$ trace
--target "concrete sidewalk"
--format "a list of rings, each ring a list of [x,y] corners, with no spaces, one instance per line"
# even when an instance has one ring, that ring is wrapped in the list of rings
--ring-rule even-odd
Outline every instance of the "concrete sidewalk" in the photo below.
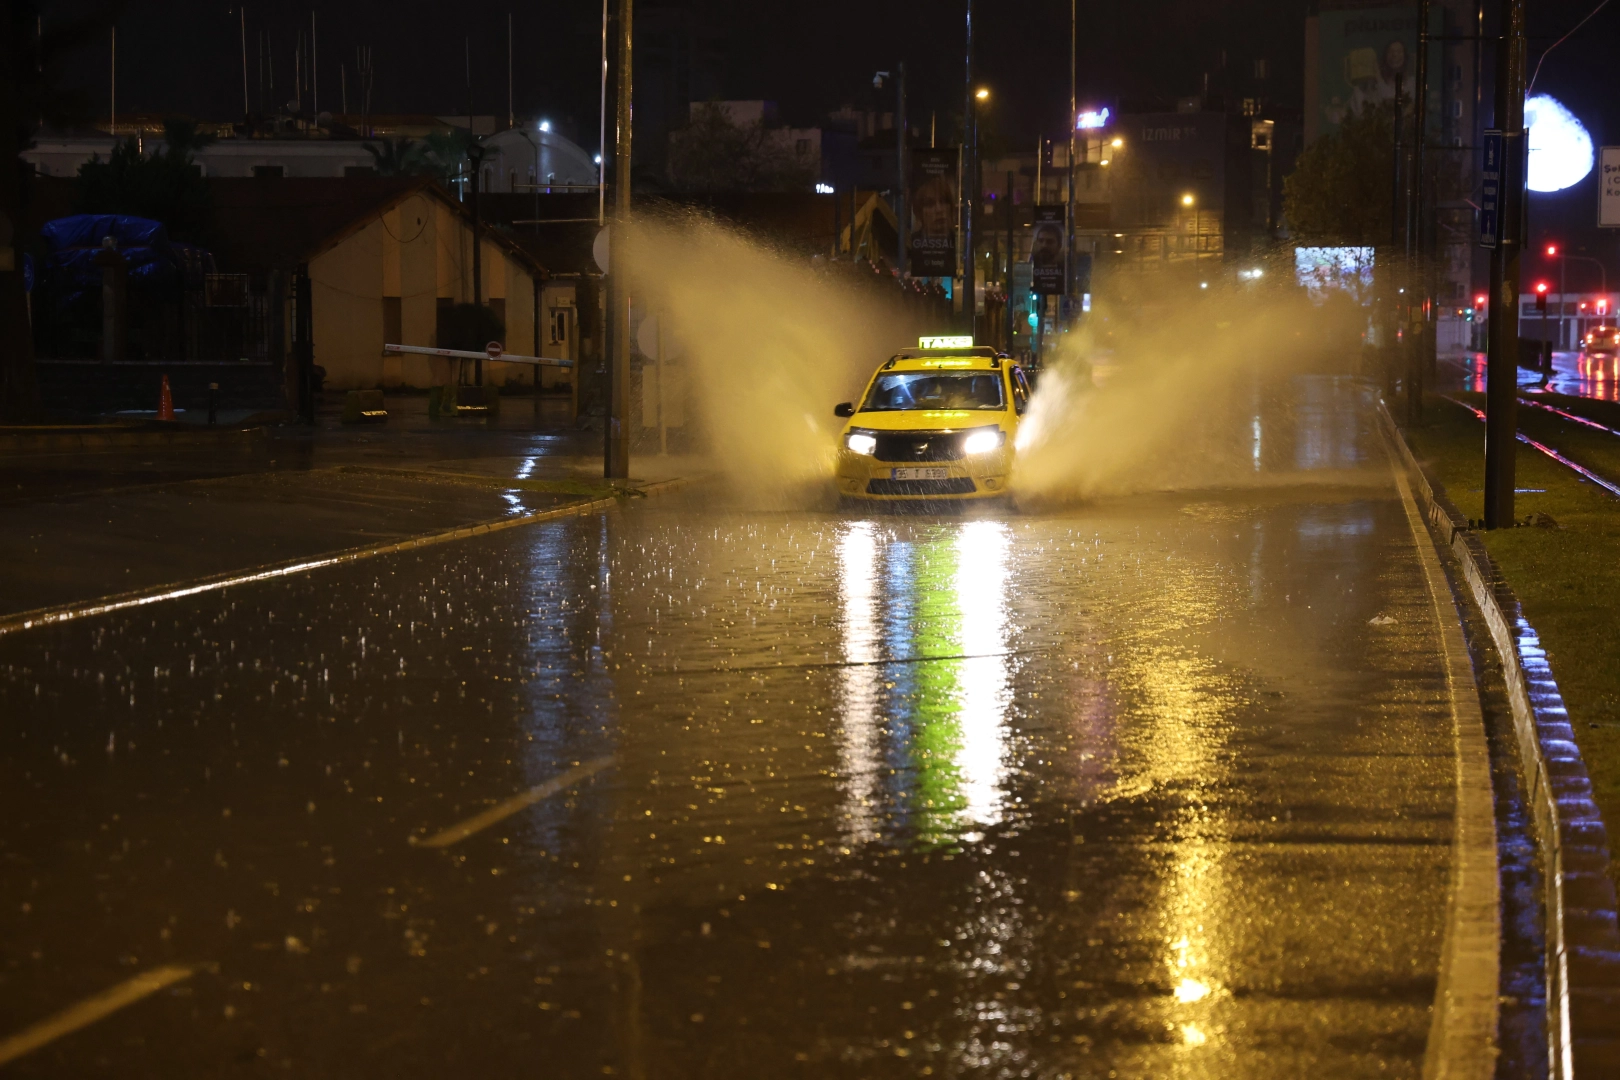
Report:
[[[633,478],[613,485],[603,480],[600,454],[589,453],[601,435],[567,430],[537,430],[451,421],[441,425],[271,430],[265,438],[224,446],[168,445],[0,455],[0,586],[0,615],[57,607],[457,528],[640,491],[697,471],[693,458],[633,457]]]

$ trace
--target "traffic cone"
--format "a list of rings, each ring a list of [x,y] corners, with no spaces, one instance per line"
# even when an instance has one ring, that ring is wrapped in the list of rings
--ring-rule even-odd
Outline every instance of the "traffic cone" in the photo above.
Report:
[[[159,421],[172,421],[176,419],[169,382],[166,373],[162,377],[159,406],[157,417]]]

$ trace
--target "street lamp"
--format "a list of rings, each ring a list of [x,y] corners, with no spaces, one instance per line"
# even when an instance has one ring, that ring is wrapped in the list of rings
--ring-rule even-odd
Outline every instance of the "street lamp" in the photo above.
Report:
[[[1186,193],[1181,196],[1181,202],[1184,207],[1193,207],[1195,212],[1195,264],[1201,263],[1201,222],[1200,218],[1201,208],[1197,204],[1194,194]]]
[[[990,96],[989,89],[981,87],[975,91],[975,97],[978,102],[982,103],[988,100]]]

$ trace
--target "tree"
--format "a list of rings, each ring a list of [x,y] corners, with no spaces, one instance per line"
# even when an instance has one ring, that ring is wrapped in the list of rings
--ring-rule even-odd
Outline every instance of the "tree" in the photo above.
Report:
[[[809,190],[815,179],[814,162],[797,154],[783,129],[770,127],[762,120],[746,125],[736,124],[721,104],[707,103],[694,108],[689,126],[672,134],[669,158],[669,176],[677,190],[707,192]]]
[[[75,205],[76,212],[126,214],[161,221],[173,239],[208,246],[213,230],[211,193],[193,159],[193,152],[214,142],[214,136],[201,133],[191,120],[166,119],[164,144],[148,156],[143,155],[133,137],[116,144],[107,162],[95,157],[80,168],[76,184]]]
[[[379,144],[365,143],[365,149],[373,155],[377,176],[404,176],[421,174],[426,164],[424,146],[420,143],[409,138],[382,139]]]
[[[1284,180],[1284,210],[1291,235],[1300,240],[1312,243],[1359,246],[1388,243],[1391,227],[1391,182],[1393,162],[1393,108],[1387,103],[1347,116],[1337,131],[1321,136],[1301,153],[1294,170]]]

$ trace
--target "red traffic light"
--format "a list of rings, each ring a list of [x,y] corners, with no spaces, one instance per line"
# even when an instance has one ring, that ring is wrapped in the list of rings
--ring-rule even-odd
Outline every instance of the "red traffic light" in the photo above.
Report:
[[[1550,286],[1545,282],[1538,282],[1535,287],[1536,292],[1539,294],[1546,294]]]
[[[1487,302],[1487,296],[1484,294],[1478,294],[1474,299],[1474,307],[1484,307]]]
[[[1549,256],[1556,256],[1558,252],[1557,244],[1549,244],[1546,248],[1546,254]]]

